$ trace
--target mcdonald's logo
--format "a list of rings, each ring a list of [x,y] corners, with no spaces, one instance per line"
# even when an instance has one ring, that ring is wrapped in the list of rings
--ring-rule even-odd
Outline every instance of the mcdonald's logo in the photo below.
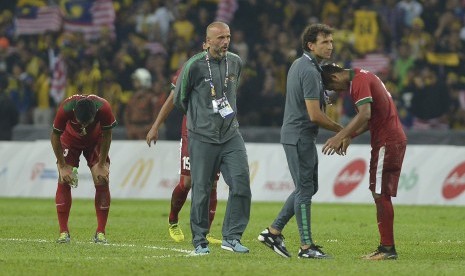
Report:
[[[120,187],[124,187],[128,185],[129,182],[132,187],[137,187],[141,189],[145,187],[148,177],[149,177],[153,167],[153,159],[143,160],[145,159],[140,159],[135,163],[134,163],[121,184]]]

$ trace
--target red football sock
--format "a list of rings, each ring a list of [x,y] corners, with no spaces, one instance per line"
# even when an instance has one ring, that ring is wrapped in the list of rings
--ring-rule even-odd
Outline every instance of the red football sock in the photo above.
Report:
[[[210,196],[209,213],[209,229],[210,229],[216,213],[217,201],[217,192],[216,188],[212,188]]]
[[[189,194],[190,189],[186,189],[184,185],[184,178],[182,175],[178,184],[175,188],[172,193],[171,203],[171,207],[169,217],[169,222],[170,224],[179,222],[178,221],[178,215],[182,208],[187,198],[188,192]]]
[[[62,184],[58,183],[57,188],[56,195],[55,199],[57,212],[59,225],[60,229],[60,233],[65,232],[69,232],[68,226],[68,222],[72,201],[71,188],[68,184],[64,183]]]
[[[110,206],[111,198],[108,184],[104,184],[106,185],[99,185],[95,186],[96,191],[95,194],[95,207],[98,225],[97,226],[96,232],[100,232],[105,233],[105,229],[108,217]]]
[[[381,197],[375,200],[377,211],[377,217],[378,227],[380,235],[380,244],[384,246],[394,246],[394,234],[393,230],[394,216],[394,211],[390,196],[386,195],[382,195]]]

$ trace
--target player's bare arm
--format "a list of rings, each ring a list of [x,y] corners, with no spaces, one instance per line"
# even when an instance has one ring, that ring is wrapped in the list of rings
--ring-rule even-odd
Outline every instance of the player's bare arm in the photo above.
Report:
[[[165,121],[168,116],[174,108],[174,104],[173,100],[174,96],[174,90],[171,90],[170,94],[163,105],[156,119],[151,128],[147,134],[146,139],[146,141],[149,147],[151,146],[151,142],[152,140],[154,145],[155,145],[158,139],[158,131],[160,127]]]
[[[367,127],[368,122],[371,118],[371,103],[366,103],[357,107],[359,112],[357,114],[350,122],[349,124],[333,137],[329,138],[326,142],[322,149],[323,154],[332,155],[335,153],[342,154],[344,155],[348,146],[344,150],[343,145],[343,140],[352,137],[353,134],[358,132],[360,130]]]
[[[327,116],[320,108],[320,104],[319,100],[305,100],[308,113],[311,121],[319,126],[332,131],[337,132],[341,131],[343,128],[341,125],[333,121],[329,118]]]
[[[109,182],[109,165],[106,160],[107,160],[112,138],[112,129],[108,129],[106,130],[102,130],[102,140],[100,148],[99,159],[98,163],[93,166],[91,170],[93,174],[94,178],[96,178],[96,180],[102,181],[106,184],[110,183]]]
[[[70,165],[66,164],[63,154],[63,149],[60,140],[61,133],[60,133],[56,131],[52,131],[51,136],[51,142],[53,150],[57,160],[57,165],[59,173],[59,181],[61,182],[70,183],[72,180],[72,171],[73,167]]]

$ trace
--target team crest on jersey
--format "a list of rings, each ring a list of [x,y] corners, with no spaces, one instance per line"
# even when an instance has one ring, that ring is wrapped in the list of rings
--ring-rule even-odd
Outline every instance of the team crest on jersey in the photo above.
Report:
[[[87,135],[87,132],[85,127],[83,127],[82,126],[81,131],[79,134],[80,136],[84,136]]]
[[[228,77],[228,81],[232,82],[236,82],[237,80],[237,76],[234,74],[230,74]]]

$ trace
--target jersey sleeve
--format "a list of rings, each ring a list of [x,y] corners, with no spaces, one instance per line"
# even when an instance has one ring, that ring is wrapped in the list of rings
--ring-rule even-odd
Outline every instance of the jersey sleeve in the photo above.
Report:
[[[363,74],[368,74],[360,72],[352,82],[352,89],[351,94],[353,101],[357,107],[366,103],[373,102],[372,96],[370,88],[370,82],[368,81],[364,81]]]
[[[188,100],[189,94],[191,90],[191,80],[190,82],[191,76],[190,71],[192,63],[189,60],[185,66],[184,65],[178,77],[175,85],[174,94],[174,105],[181,109],[183,113],[187,113],[188,105]]]
[[[100,123],[102,131],[103,130],[105,130],[110,129],[116,126],[117,122],[112,111],[109,103],[105,100],[103,100],[103,104],[98,110],[98,119]]]
[[[69,119],[64,109],[64,103],[62,103],[59,107],[57,111],[56,115],[54,119],[53,126],[53,131],[60,134],[64,132],[66,127],[67,122]]]

